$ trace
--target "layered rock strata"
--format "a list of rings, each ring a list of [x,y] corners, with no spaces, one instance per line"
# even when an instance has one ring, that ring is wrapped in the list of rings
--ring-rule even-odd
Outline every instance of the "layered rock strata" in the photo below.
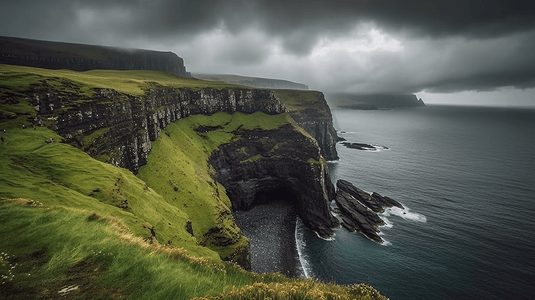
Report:
[[[360,233],[369,239],[378,243],[383,243],[382,238],[378,235],[379,231],[378,227],[386,224],[377,214],[383,212],[386,208],[395,206],[403,209],[403,205],[389,197],[383,196],[375,192],[370,194],[356,187],[348,181],[342,180],[337,180],[337,192],[335,200],[339,210],[339,214],[342,220],[342,225],[350,231]]]
[[[91,155],[117,166],[126,168],[135,173],[146,163],[148,153],[151,149],[151,142],[157,138],[166,125],[188,116],[196,114],[210,115],[216,112],[236,113],[235,112],[251,113],[259,111],[268,114],[278,114],[286,111],[285,107],[275,96],[273,92],[265,90],[229,89],[220,89],[206,88],[195,91],[188,89],[176,89],[158,86],[147,90],[145,96],[133,96],[106,89],[95,89],[96,94],[90,98],[84,98],[77,94],[68,94],[56,93],[51,86],[40,85],[32,91],[32,103],[40,115],[40,123],[53,119],[55,130],[70,142],[80,147]]]

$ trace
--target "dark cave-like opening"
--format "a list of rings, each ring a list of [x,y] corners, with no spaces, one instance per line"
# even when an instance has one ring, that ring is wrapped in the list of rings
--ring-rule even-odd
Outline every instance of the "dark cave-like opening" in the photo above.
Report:
[[[242,231],[244,235],[248,237],[250,242],[251,256],[251,265],[252,271],[260,273],[273,272],[280,272],[290,276],[301,276],[301,269],[295,241],[295,230],[297,215],[296,209],[297,197],[292,191],[284,187],[276,187],[272,189],[265,189],[257,192],[251,207],[246,211],[238,211],[234,212],[235,221]]]
[[[255,195],[255,199],[254,197],[253,205],[268,204],[272,202],[277,202],[283,205],[285,204],[294,207],[297,201],[297,196],[291,191],[287,188],[283,187],[277,187],[268,190],[264,190],[258,191]]]

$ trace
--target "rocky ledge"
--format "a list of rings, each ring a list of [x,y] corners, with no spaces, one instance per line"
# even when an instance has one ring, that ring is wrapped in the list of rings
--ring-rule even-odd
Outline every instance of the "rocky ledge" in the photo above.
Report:
[[[356,187],[348,181],[342,180],[338,180],[337,185],[337,192],[335,200],[339,210],[339,214],[342,221],[342,225],[350,231],[360,233],[370,240],[379,243],[383,242],[382,238],[378,235],[379,231],[378,227],[386,224],[377,214],[383,212],[387,208],[394,207],[404,208],[400,203],[389,197],[383,196],[375,192],[370,194]]]

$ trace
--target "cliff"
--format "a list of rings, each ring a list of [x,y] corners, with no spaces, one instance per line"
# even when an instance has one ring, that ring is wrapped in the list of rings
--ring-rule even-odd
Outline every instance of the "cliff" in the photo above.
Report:
[[[146,163],[148,154],[151,149],[151,142],[160,136],[161,132],[167,125],[187,116],[198,114],[210,115],[219,112],[232,113],[236,112],[251,113],[259,111],[269,114],[285,113],[285,106],[277,100],[272,92],[264,90],[250,90],[227,88],[220,90],[205,88],[195,91],[187,89],[175,89],[154,84],[146,90],[146,96],[134,96],[107,89],[95,89],[95,95],[87,99],[76,94],[62,95],[54,92],[54,87],[45,84],[36,86],[32,90],[32,104],[38,111],[39,116],[37,122],[43,124],[43,119],[56,118],[53,128],[69,142],[81,148],[92,156],[117,166],[126,168],[135,173]]]
[[[334,188],[329,179],[328,170],[315,141],[308,134],[304,134],[293,126],[289,124],[275,130],[243,130],[238,132],[240,139],[222,146],[210,156],[209,162],[216,170],[216,180],[224,185],[229,196],[234,210],[248,210],[253,206],[270,200],[269,194],[274,193],[281,197],[295,202],[297,212],[307,226],[315,231],[321,236],[327,238],[333,234],[333,230],[338,224],[335,218],[330,214],[329,203],[335,196]]]
[[[234,75],[224,74],[200,74],[196,73],[192,76],[203,80],[216,81],[221,81],[230,84],[234,84],[241,85],[258,88],[271,89],[283,89],[304,90],[308,90],[308,86],[303,84],[290,81],[286,80],[254,77]]]
[[[185,114],[197,112],[211,112],[210,104],[233,111],[234,103],[237,109],[275,111],[280,104],[270,91],[259,92],[211,83],[211,88],[196,80],[180,78],[163,73],[137,71],[75,72],[66,70],[56,71],[0,64],[0,209],[0,273],[11,276],[3,276],[0,294],[22,299],[47,298],[123,298],[127,299],[158,298],[232,297],[255,298],[285,294],[295,298],[387,299],[365,284],[345,286],[288,278],[279,274],[260,275],[245,271],[227,260],[247,266],[247,241],[232,220],[231,203],[224,186],[213,179],[219,174],[209,163],[209,156],[222,158],[218,150],[230,150],[238,143],[244,143],[236,152],[251,154],[243,163],[250,172],[256,172],[253,162],[281,158],[272,156],[288,155],[289,169],[270,172],[273,181],[284,186],[293,165],[304,173],[306,187],[330,191],[332,185],[320,178],[327,178],[317,145],[286,113],[266,114],[262,112],[244,113]],[[149,145],[151,150],[136,176],[131,171],[103,162],[115,158],[118,165],[125,149],[141,149]],[[267,152],[253,149],[272,142],[271,137],[291,144],[276,144]],[[320,197],[301,201],[313,201],[320,206],[313,209],[321,214],[326,200]],[[166,119],[176,116],[183,113],[173,124]],[[132,169],[140,162],[124,165]],[[256,193],[258,202],[267,200]],[[295,188],[287,194],[301,192]],[[72,124],[73,128],[64,127],[64,123]],[[139,136],[145,136],[146,140],[139,142]],[[264,161],[266,168],[274,167]],[[60,127],[65,137],[58,134]]]
[[[8,37],[0,37],[0,63],[51,69],[67,69],[79,71],[84,71],[96,69],[125,70],[151,70],[171,73],[179,76],[190,77],[190,74],[186,70],[183,59],[171,52],[164,52],[136,49],[125,49],[91,45],[54,42]]]
[[[212,155],[203,164],[215,169],[214,180],[204,177],[212,171],[199,169],[203,163],[202,157],[192,174],[176,171],[189,166],[185,165],[169,169],[167,174],[161,170],[174,163],[172,158],[165,166],[157,167],[140,175],[150,186],[163,195],[167,202],[195,215],[206,207],[216,207],[216,212],[207,211],[203,218],[215,218],[211,226],[194,217],[191,226],[198,243],[220,251],[221,257],[247,266],[247,254],[239,231],[232,220],[228,206],[234,209],[246,209],[261,201],[262,195],[280,191],[288,193],[295,202],[297,211],[307,226],[323,237],[330,237],[337,223],[330,213],[329,203],[334,197],[334,189],[328,175],[328,171],[317,141],[299,127],[289,115],[287,106],[281,102],[281,98],[275,91],[228,87],[219,89],[211,88],[175,88],[152,82],[143,84],[143,95],[133,95],[109,89],[92,88],[90,93],[82,93],[83,88],[71,81],[63,79],[54,79],[50,81],[42,80],[37,84],[31,84],[23,94],[36,113],[30,120],[36,126],[45,125],[59,133],[65,142],[78,147],[95,158],[130,170],[136,174],[146,163],[156,140],[176,139],[174,143],[178,147],[195,139],[199,140],[191,149],[198,149],[202,143],[209,142],[209,146],[194,156]],[[166,129],[171,125],[194,116],[212,116],[205,120],[206,125],[191,123],[191,133],[181,139]],[[206,197],[197,197],[200,188],[189,190],[198,206],[191,206],[192,198],[183,193],[190,188],[188,184],[176,184],[191,177],[198,178],[197,182],[205,187],[213,201],[205,202]],[[293,115],[319,114],[318,107],[311,110],[296,111],[294,102]],[[324,102],[320,92],[311,92],[316,102]],[[237,121],[226,120],[221,113],[236,116]],[[128,209],[128,202],[120,202],[118,206]],[[239,117],[240,113],[251,116],[246,119]],[[224,203],[227,194],[230,199],[230,205]],[[184,202],[176,202],[179,194]],[[260,121],[258,127],[249,127]],[[165,157],[169,158],[169,153],[164,153]]]
[[[324,94],[318,91],[275,90],[275,93],[286,106],[291,116],[296,122],[301,127],[313,137],[316,139],[321,150],[321,154],[325,159],[330,161],[339,159],[336,148],[336,144],[338,141],[336,130],[333,125],[333,119],[329,105],[325,99]]]

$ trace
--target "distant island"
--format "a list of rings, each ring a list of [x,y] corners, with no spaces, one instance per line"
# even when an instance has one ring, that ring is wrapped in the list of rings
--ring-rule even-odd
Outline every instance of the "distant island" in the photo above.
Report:
[[[300,83],[296,83],[291,81],[279,79],[264,78],[244,76],[225,74],[200,74],[194,73],[192,76],[199,79],[213,81],[221,81],[230,84],[234,84],[258,88],[275,89],[308,90],[308,86]]]
[[[387,109],[403,107],[412,107],[425,106],[425,104],[421,98],[419,99],[413,94],[361,94],[339,93],[335,93],[333,94],[327,94],[326,97],[332,107],[342,109],[357,109],[364,110]]]

